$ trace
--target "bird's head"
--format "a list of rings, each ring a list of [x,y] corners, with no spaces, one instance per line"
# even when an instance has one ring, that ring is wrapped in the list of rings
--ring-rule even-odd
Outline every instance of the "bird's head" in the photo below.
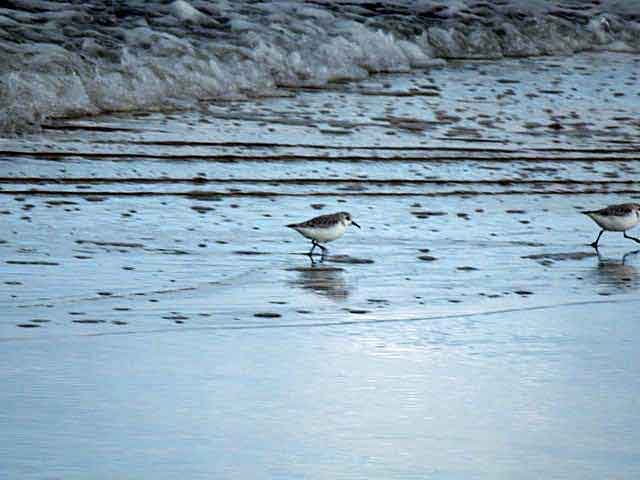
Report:
[[[350,213],[346,212],[340,212],[340,218],[342,223],[346,226],[348,226],[352,224],[356,227],[361,228],[352,218]]]

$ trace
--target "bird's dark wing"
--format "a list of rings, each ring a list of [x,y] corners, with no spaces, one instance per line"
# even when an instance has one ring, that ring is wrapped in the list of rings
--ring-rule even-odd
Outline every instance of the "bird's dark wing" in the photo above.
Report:
[[[625,216],[630,214],[633,210],[630,204],[621,204],[617,205],[612,205],[602,209],[596,212],[597,213],[604,216]]]
[[[314,228],[321,227],[329,226],[333,225],[338,222],[339,218],[338,218],[337,214],[329,214],[325,215],[322,215],[296,225],[298,227]]]

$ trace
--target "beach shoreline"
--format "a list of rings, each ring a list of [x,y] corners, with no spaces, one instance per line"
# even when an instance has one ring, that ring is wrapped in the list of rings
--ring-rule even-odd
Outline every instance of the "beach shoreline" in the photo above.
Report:
[[[115,115],[56,121],[41,134],[0,139],[0,343],[3,347],[0,428],[0,475],[9,478],[172,478],[179,474],[195,478],[569,478],[574,479],[631,478],[640,472],[634,399],[639,389],[636,362],[640,250],[620,233],[604,233],[598,253],[589,246],[600,229],[580,211],[640,199],[639,95],[629,85],[637,80],[638,59],[628,54],[590,53],[577,56],[455,63],[438,69],[376,76],[323,89],[292,89],[289,96],[208,103],[198,110]],[[330,244],[326,262],[313,266],[306,255],[311,243],[284,225],[346,210],[360,226]]]

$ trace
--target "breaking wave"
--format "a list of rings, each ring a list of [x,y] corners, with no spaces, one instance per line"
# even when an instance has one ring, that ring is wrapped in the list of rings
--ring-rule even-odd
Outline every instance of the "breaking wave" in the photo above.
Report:
[[[6,134],[36,130],[46,119],[123,111],[193,108],[198,102],[219,98],[235,98],[277,94],[282,87],[321,86],[331,82],[362,79],[375,72],[392,72],[443,65],[447,59],[466,59],[563,55],[592,50],[640,52],[640,16],[633,7],[635,0],[600,2],[536,0],[505,0],[500,2],[405,0],[370,2],[352,0],[328,2],[296,1],[231,1],[179,0],[169,3],[159,0],[74,2],[41,0],[16,0],[5,2],[0,14],[0,131]]]

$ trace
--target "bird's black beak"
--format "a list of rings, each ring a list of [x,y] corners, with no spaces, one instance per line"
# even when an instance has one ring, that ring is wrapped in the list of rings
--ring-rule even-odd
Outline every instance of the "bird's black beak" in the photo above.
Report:
[[[354,221],[352,221],[352,224],[360,229],[361,228],[360,225],[359,225]]]

